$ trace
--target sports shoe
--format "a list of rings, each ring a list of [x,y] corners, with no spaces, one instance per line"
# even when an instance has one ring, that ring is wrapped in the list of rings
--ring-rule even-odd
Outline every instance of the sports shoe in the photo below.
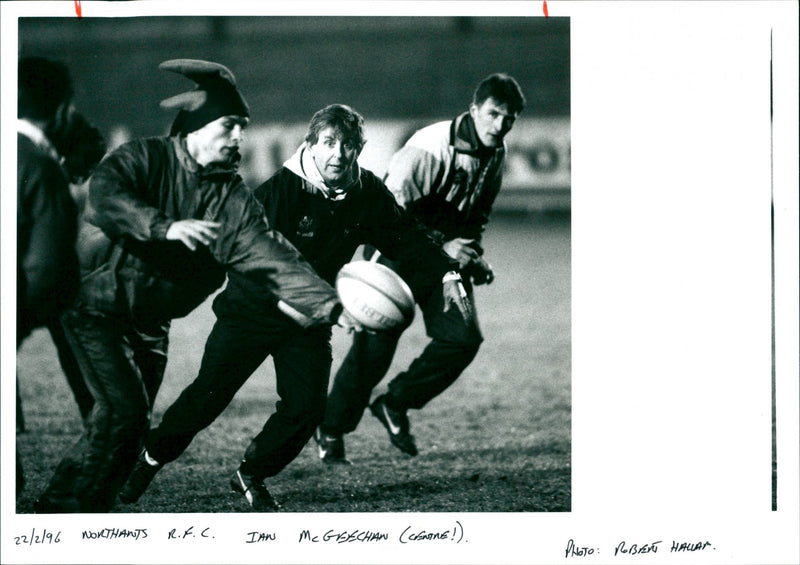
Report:
[[[345,458],[345,454],[344,441],[342,436],[336,436],[323,433],[318,426],[314,433],[314,439],[317,444],[319,456],[322,461],[327,464],[340,465],[348,465],[352,463]]]
[[[127,481],[120,491],[118,496],[121,502],[128,504],[136,502],[146,490],[156,474],[163,466],[159,464],[154,465],[148,462],[146,458],[146,450],[143,450],[140,454],[133,469]]]
[[[281,510],[282,506],[273,498],[261,480],[257,479],[251,475],[243,474],[239,469],[231,479],[231,486],[234,491],[243,495],[247,502],[255,511],[262,512],[273,512]]]
[[[409,433],[410,425],[408,418],[405,411],[400,412],[388,407],[385,401],[385,395],[380,395],[370,406],[370,410],[375,417],[382,423],[389,433],[391,443],[403,452],[411,456],[416,456],[418,452],[413,436]]]

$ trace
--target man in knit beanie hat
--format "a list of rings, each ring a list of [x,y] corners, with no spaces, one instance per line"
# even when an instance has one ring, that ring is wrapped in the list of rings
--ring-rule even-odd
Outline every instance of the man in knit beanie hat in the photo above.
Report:
[[[35,507],[37,512],[107,512],[112,508],[119,490],[137,460],[167,360],[168,333],[171,319],[186,316],[222,285],[227,275],[247,280],[260,291],[251,300],[275,304],[309,327],[343,323],[342,308],[334,291],[280,234],[269,229],[262,210],[237,172],[239,148],[250,112],[231,71],[223,65],[207,61],[180,59],[163,62],[159,68],[184,75],[195,82],[195,88],[162,101],[162,108],[178,110],[170,135],[134,140],[119,147],[100,163],[90,182],[86,220],[80,227],[77,246],[82,278],[77,300],[61,317],[62,325],[96,401],[83,436],[64,459]]]

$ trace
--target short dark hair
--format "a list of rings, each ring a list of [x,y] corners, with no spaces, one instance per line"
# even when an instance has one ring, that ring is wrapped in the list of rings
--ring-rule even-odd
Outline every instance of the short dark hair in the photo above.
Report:
[[[327,127],[332,127],[339,132],[343,140],[350,141],[361,149],[365,142],[363,129],[364,121],[363,116],[349,106],[342,104],[331,104],[319,110],[312,116],[305,139],[311,145],[317,144],[320,132]]]
[[[67,67],[62,63],[40,57],[26,57],[19,60],[18,65],[18,117],[39,120],[48,120],[53,117],[61,104],[71,99],[73,92],[72,81]]]
[[[510,112],[519,113],[525,108],[526,102],[524,95],[520,86],[514,78],[505,73],[494,73],[482,80],[474,91],[472,103],[479,106],[489,98],[495,98],[500,104],[504,103],[508,105]]]

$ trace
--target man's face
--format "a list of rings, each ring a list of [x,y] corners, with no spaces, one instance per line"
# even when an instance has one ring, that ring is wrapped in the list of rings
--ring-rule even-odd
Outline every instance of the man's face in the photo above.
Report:
[[[358,145],[351,140],[342,140],[342,134],[335,128],[330,126],[321,130],[316,143],[308,147],[316,165],[326,184],[331,187],[336,187],[349,178],[352,170],[360,151]]]
[[[480,105],[470,104],[470,113],[475,124],[477,133],[481,143],[487,147],[494,148],[502,146],[504,137],[512,129],[518,113],[512,113],[509,109],[507,103],[499,103],[494,97],[489,97]]]
[[[201,128],[187,135],[187,146],[190,154],[199,164],[205,166],[211,163],[225,162],[231,159],[237,151],[243,139],[243,132],[248,123],[248,119],[241,116],[231,115],[221,117],[207,124]]]

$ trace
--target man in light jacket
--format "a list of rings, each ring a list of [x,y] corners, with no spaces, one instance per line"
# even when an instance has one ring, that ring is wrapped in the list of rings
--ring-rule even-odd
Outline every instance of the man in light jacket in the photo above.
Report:
[[[320,458],[327,463],[346,463],[343,436],[356,428],[368,403],[371,413],[385,426],[393,446],[413,457],[418,451],[407,414],[408,409],[420,409],[450,386],[473,360],[483,339],[474,306],[473,285],[490,284],[495,275],[483,255],[481,239],[501,183],[506,148],[504,139],[525,105],[525,99],[516,80],[506,74],[496,73],[485,78],[475,89],[469,109],[452,120],[435,123],[416,132],[391,159],[385,181],[405,215],[424,226],[430,236],[458,265],[469,300],[473,305],[471,317],[466,320],[441,308],[441,280],[403,260],[376,256],[377,250],[368,250],[369,257],[395,269],[408,283],[421,310],[430,341],[420,355],[388,384],[388,391],[369,404],[372,391],[388,371],[402,331],[371,334],[363,332],[355,334],[353,344],[335,377],[328,399],[324,421],[316,435]]]

